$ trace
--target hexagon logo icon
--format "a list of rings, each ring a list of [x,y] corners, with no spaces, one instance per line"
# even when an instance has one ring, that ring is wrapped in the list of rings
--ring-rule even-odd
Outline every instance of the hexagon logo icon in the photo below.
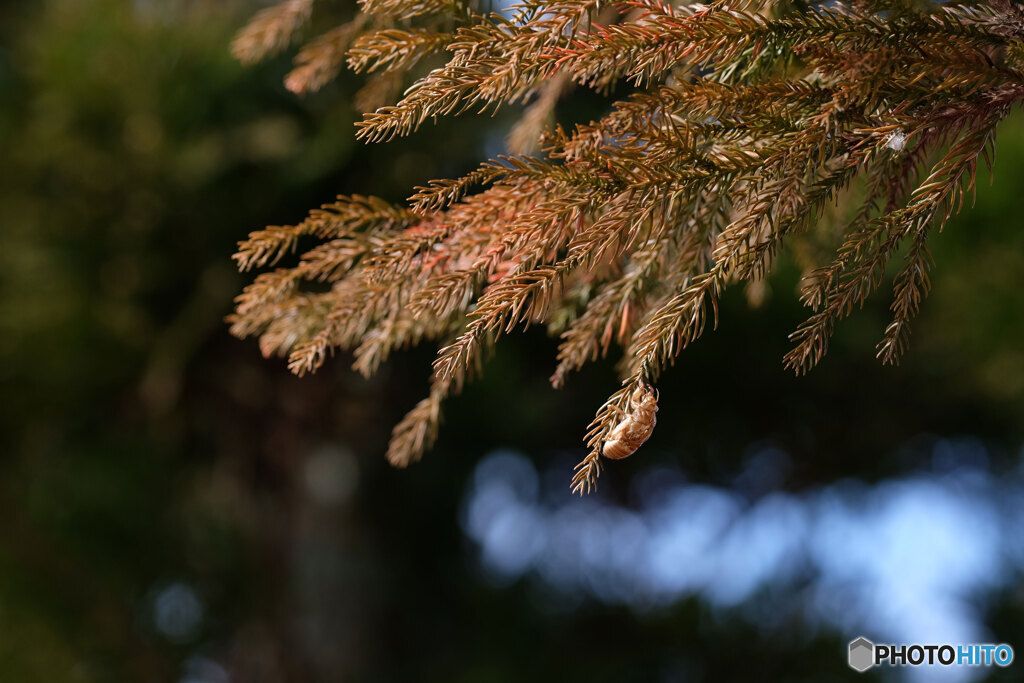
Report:
[[[870,668],[874,665],[874,644],[863,637],[859,637],[849,643],[849,657],[848,662],[850,667],[859,672],[863,672]]]

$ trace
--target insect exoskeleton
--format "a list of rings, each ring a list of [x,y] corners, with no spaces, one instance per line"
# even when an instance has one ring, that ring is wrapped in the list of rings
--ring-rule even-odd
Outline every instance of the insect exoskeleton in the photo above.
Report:
[[[656,414],[658,410],[658,392],[649,384],[642,382],[631,395],[629,401],[629,413],[613,406],[621,415],[621,421],[611,430],[602,447],[602,455],[611,459],[622,459],[631,455],[650,437],[656,424]]]

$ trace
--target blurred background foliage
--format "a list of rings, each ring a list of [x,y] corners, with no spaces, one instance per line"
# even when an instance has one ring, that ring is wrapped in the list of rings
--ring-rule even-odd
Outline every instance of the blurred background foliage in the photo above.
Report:
[[[402,353],[373,381],[360,380],[338,357],[319,375],[299,381],[278,361],[261,359],[255,345],[230,339],[223,321],[243,283],[229,258],[238,239],[267,223],[291,223],[338,193],[371,193],[397,200],[430,178],[455,176],[498,151],[511,115],[444,122],[407,140],[369,148],[354,142],[352,100],[359,80],[348,75],[316,95],[299,100],[282,87],[288,57],[244,70],[227,53],[231,35],[256,8],[243,0],[47,0],[0,5],[0,227],[0,679],[15,681],[222,681],[865,680],[845,666],[845,626],[814,616],[810,574],[780,585],[769,582],[736,604],[718,604],[696,589],[638,604],[591,581],[586,590],[552,580],[542,565],[525,561],[540,532],[553,539],[539,512],[569,509],[569,481],[586,423],[615,382],[612,358],[554,392],[547,383],[556,343],[535,330],[502,343],[480,382],[451,402],[439,444],[423,463],[403,472],[388,469],[382,455],[390,427],[425,391],[431,348]],[[729,297],[720,328],[685,353],[662,383],[658,430],[640,455],[608,469],[599,496],[579,504],[582,517],[642,510],[666,488],[685,481],[753,503],[774,493],[798,498],[852,482],[862,491],[936,470],[936,443],[970,443],[971,470],[989,482],[1020,481],[1024,404],[1024,241],[1019,206],[1024,165],[1024,118],[1017,112],[1000,130],[995,183],[935,241],[934,289],[915,328],[912,349],[899,369],[878,366],[872,350],[887,321],[884,295],[843,325],[822,368],[799,380],[781,370],[787,334],[803,318],[795,298],[796,268],[783,263],[759,307],[737,290]],[[961,596],[982,616],[981,633],[995,642],[1022,643],[1021,535],[999,536],[1013,562],[980,566],[986,590]],[[479,501],[501,501],[502,491],[527,492],[535,525],[495,531]],[[487,490],[486,473],[525,473],[525,488]],[[594,115],[595,98],[559,110],[567,123]],[[1007,520],[1020,513],[1016,488],[998,488]],[[766,443],[785,458],[753,458]],[[569,566],[582,573],[607,555]],[[511,548],[508,562],[487,553]]]

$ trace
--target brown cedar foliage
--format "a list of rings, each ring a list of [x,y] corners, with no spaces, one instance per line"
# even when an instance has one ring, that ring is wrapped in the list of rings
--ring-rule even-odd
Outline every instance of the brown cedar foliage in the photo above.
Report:
[[[542,133],[543,156],[512,156],[490,161],[463,179],[431,181],[402,208],[370,197],[340,197],[298,225],[260,229],[241,244],[236,259],[242,270],[272,266],[306,234],[322,240],[294,266],[262,273],[239,297],[231,323],[236,336],[258,335],[264,354],[285,354],[294,373],[314,372],[335,348],[354,350],[356,370],[372,374],[393,350],[428,339],[441,343],[429,394],[395,428],[387,458],[398,467],[417,460],[436,438],[443,399],[460,389],[500,335],[520,325],[545,324],[562,338],[552,383],[561,387],[570,373],[618,344],[625,348],[622,385],[599,410],[586,438],[590,452],[577,468],[573,490],[590,491],[600,471],[600,449],[634,388],[651,381],[716,319],[720,294],[731,282],[763,280],[784,242],[811,243],[796,255],[822,254],[821,242],[839,236],[824,264],[807,263],[801,296],[812,314],[794,333],[785,365],[799,373],[811,369],[825,354],[834,325],[880,285],[889,261],[903,254],[895,279],[891,321],[876,350],[883,363],[896,363],[907,345],[910,323],[929,287],[928,235],[960,208],[973,187],[979,156],[990,165],[996,126],[1024,96],[1024,12],[1008,0],[942,6],[921,0],[856,0],[850,3],[730,2],[678,6],[655,0],[613,4],[596,0],[525,2],[508,14],[481,14],[475,3],[458,0],[363,0],[353,20],[302,47],[287,86],[297,93],[319,88],[346,63],[371,77],[367,88],[385,92],[426,58],[444,53],[443,65],[417,77],[398,102],[367,113],[355,134],[373,143],[412,133],[427,120],[537,98],[513,138],[514,148],[527,150],[560,96],[574,84],[604,90],[625,80],[634,90],[597,122]],[[252,61],[285,46],[309,15],[311,2],[290,0],[260,13],[233,43],[238,57]],[[853,207],[842,226],[824,225],[823,209],[839,199]],[[309,282],[329,283],[329,290],[303,288]]]

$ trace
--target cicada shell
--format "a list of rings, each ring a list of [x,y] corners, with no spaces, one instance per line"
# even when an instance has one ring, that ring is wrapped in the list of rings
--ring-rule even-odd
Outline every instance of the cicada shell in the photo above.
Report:
[[[602,447],[602,455],[611,459],[623,459],[633,454],[651,435],[656,424],[656,414],[658,410],[658,392],[648,384],[644,383],[631,394],[629,402],[629,413],[618,409],[622,416],[621,421],[611,430]]]

